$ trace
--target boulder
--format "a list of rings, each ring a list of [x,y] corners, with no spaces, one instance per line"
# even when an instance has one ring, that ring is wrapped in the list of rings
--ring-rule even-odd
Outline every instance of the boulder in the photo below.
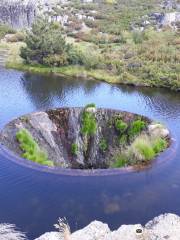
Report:
[[[106,235],[110,233],[110,230],[107,224],[105,224],[99,221],[94,221],[91,223],[86,227],[81,230],[78,231],[72,234],[70,239],[73,240],[104,240]]]
[[[154,218],[154,219],[146,224],[145,227],[151,237],[150,240],[162,240],[166,239],[171,240],[179,240],[180,238],[180,217],[174,214],[165,214]]]
[[[165,138],[169,136],[170,134],[169,130],[161,124],[157,123],[153,123],[155,124],[150,124],[148,127],[149,134],[153,136]]]
[[[37,240],[64,240],[63,234],[62,236],[60,233],[56,232],[48,232],[44,234],[38,238],[34,239]]]
[[[137,229],[141,229],[142,231],[143,232],[143,227],[139,224],[135,224],[137,225],[123,225],[117,230],[112,232],[105,236],[104,240],[130,240],[143,239],[142,236],[144,237],[143,233],[142,234],[138,234],[136,231]]]

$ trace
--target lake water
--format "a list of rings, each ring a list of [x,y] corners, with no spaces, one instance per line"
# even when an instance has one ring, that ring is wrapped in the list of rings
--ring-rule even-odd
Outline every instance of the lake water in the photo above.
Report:
[[[0,155],[0,222],[15,223],[19,229],[27,233],[29,239],[33,239],[38,236],[47,231],[53,230],[53,224],[57,222],[58,217],[66,217],[73,231],[83,227],[95,219],[108,223],[111,229],[117,228],[122,224],[130,224],[139,223],[144,224],[157,215],[168,212],[175,213],[180,215],[180,148],[179,144],[180,140],[180,94],[163,89],[136,88],[132,87],[112,85],[100,82],[74,79],[65,79],[61,77],[34,75],[17,71],[11,70],[0,69],[0,128],[14,118],[27,113],[56,107],[75,106],[84,106],[88,103],[94,102],[98,107],[111,108],[125,110],[144,115],[164,123],[169,127],[173,136],[176,140],[176,153],[171,156],[170,159],[162,164],[155,164],[149,169],[139,172],[130,173],[108,176],[66,176],[43,172],[25,167],[7,159],[1,152]]]

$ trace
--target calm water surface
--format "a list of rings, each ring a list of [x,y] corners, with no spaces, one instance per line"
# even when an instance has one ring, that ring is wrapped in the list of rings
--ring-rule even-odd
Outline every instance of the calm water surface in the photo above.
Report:
[[[98,177],[80,177],[64,176],[41,172],[27,168],[10,161],[0,154],[0,222],[5,222],[14,223],[23,231],[27,232],[30,240],[47,231],[53,230],[53,224],[56,223],[58,217],[66,216],[73,231],[85,226],[91,221],[97,219],[108,223],[112,230],[123,224],[144,223],[161,213],[169,212],[180,214],[180,146],[178,145],[176,151],[169,161],[159,165],[154,165],[148,170],[136,173],[129,173],[121,175]],[[104,107],[124,110],[142,114],[163,122],[169,127],[178,144],[180,143],[180,93],[176,93],[160,89],[138,89],[130,87],[122,87],[93,81],[71,80],[49,76],[47,77],[28,74],[12,70],[6,70],[0,69],[0,128],[9,121],[18,116],[30,112],[54,107],[69,106],[83,106],[88,103],[93,102],[99,107]]]

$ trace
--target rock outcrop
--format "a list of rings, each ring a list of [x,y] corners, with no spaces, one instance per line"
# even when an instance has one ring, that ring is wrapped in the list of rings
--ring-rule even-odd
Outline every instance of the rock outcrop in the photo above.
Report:
[[[155,218],[151,221],[147,223],[144,228],[141,224],[131,225],[123,225],[115,231],[111,232],[107,224],[97,221],[92,222],[86,227],[76,232],[69,235],[68,240],[166,240],[164,239],[173,240],[180,240],[180,217],[174,214],[165,214]],[[66,240],[62,235],[55,232],[47,233],[34,240]]]
[[[37,10],[36,5],[34,0],[25,1],[15,0],[1,0],[0,3],[0,22],[3,23],[8,24],[14,28],[15,29],[19,29],[23,28],[30,27],[36,16],[36,12]]]

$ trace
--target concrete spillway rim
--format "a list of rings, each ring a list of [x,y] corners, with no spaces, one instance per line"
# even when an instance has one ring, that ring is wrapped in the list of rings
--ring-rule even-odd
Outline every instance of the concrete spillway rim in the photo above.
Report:
[[[20,157],[16,155],[6,147],[4,145],[0,144],[0,154],[6,158],[4,159],[7,159],[15,163],[28,168],[46,173],[59,174],[59,175],[72,176],[107,176],[123,174],[135,173],[145,171],[157,165],[159,165],[167,162],[173,158],[173,157],[176,153],[177,146],[177,142],[175,138],[171,138],[171,143],[169,148],[168,148],[163,152],[150,164],[141,168],[136,168],[131,166],[127,167],[120,168],[98,169],[87,170],[75,169],[69,169],[58,167],[52,167],[44,166],[28,160]]]

